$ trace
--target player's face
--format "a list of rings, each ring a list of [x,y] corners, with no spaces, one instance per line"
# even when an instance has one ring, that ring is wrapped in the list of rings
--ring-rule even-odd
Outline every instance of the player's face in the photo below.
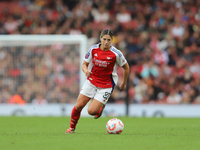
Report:
[[[112,38],[108,35],[105,35],[100,38],[101,44],[101,49],[104,50],[108,50],[110,47],[112,42]]]

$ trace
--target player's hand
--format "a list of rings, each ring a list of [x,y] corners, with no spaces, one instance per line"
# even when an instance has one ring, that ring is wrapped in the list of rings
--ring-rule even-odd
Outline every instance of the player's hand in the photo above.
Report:
[[[126,89],[126,84],[121,84],[119,87],[120,91],[122,91]]]
[[[85,73],[88,78],[92,73],[90,70],[87,70]]]

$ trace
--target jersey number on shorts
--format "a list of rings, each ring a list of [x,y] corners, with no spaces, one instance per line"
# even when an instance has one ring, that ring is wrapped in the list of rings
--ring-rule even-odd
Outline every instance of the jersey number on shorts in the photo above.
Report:
[[[108,100],[108,98],[109,98],[111,93],[105,92],[105,94],[103,96],[104,99]]]

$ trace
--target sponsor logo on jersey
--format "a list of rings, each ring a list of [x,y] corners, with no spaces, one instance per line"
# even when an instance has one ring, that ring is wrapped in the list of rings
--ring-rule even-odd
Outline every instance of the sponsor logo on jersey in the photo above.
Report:
[[[110,62],[108,62],[96,59],[97,58],[92,59],[94,60],[94,64],[100,67],[108,67],[106,66],[110,64]]]
[[[97,53],[96,53],[93,55],[97,57]]]
[[[113,59],[111,57],[107,57],[108,60]]]
[[[90,78],[88,79],[92,80],[94,79]]]

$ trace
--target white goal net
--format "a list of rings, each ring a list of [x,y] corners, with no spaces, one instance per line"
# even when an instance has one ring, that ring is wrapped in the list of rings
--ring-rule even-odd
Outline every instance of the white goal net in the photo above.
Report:
[[[39,103],[75,103],[77,96],[79,94],[80,86],[81,88],[86,77],[81,70],[81,65],[83,61],[83,57],[87,50],[87,37],[84,35],[1,35],[0,38],[0,103],[19,103],[24,101],[28,103],[32,103],[36,101]]]

